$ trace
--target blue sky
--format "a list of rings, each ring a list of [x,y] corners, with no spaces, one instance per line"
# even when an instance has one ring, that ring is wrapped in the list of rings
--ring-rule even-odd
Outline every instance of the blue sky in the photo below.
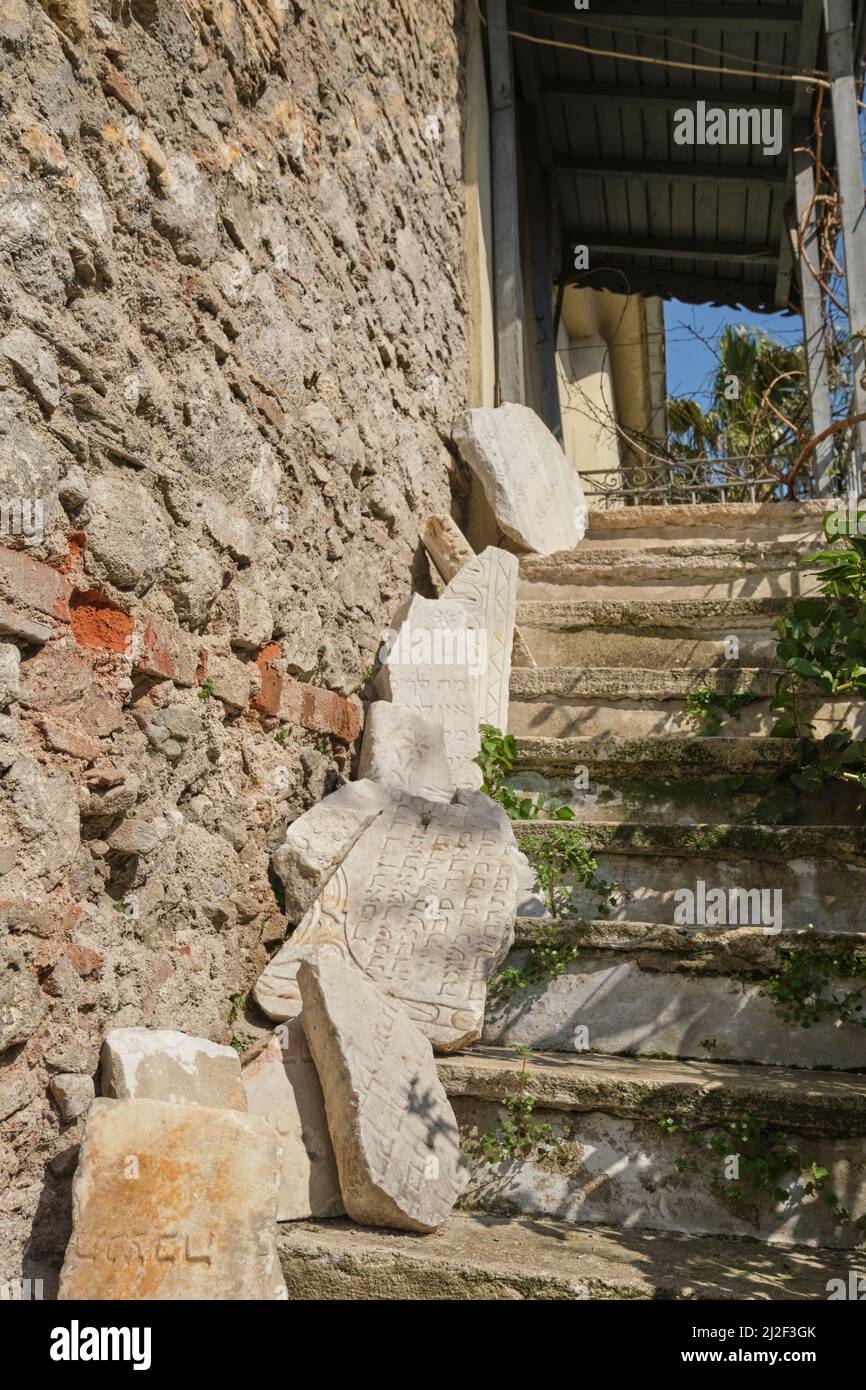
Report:
[[[711,382],[718,362],[718,341],[722,331],[729,322],[758,327],[779,340],[794,345],[802,338],[802,321],[799,317],[781,314],[756,314],[748,311],[681,304],[675,301],[666,301],[664,305],[667,364],[667,390],[669,395],[684,395],[694,399],[705,409],[709,403]]]

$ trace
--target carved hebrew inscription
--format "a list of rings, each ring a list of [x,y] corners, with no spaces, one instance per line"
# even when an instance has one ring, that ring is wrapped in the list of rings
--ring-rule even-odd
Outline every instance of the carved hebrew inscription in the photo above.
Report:
[[[466,1184],[467,1176],[454,1115],[438,1076],[429,1043],[397,1002],[374,988],[348,963],[323,957],[300,964],[299,981],[309,1039],[321,1080],[346,1209],[356,1221],[430,1231],[443,1222]]]
[[[60,1299],[272,1299],[286,1296],[276,1257],[274,1230],[279,1173],[277,1136],[264,1119],[234,1110],[143,1099],[119,1100],[100,1098],[89,1109],[73,1190],[73,1233],[63,1265]]]
[[[511,659],[516,611],[518,563],[514,555],[494,547],[489,547],[465,564],[449,583],[443,597],[457,600],[466,611],[470,628],[484,634],[485,665],[479,680],[479,722],[489,724],[503,732],[507,730]]]
[[[450,1051],[480,1035],[488,978],[511,941],[517,897],[517,858],[511,829],[503,810],[481,793],[461,793],[461,802],[448,805],[400,794],[358,840],[293,935],[263,973],[254,989],[257,1002],[271,1018],[284,1019],[299,1013],[300,1000],[296,977],[300,960],[325,947],[355,963],[373,983],[402,1002],[407,1012],[438,1050]]]

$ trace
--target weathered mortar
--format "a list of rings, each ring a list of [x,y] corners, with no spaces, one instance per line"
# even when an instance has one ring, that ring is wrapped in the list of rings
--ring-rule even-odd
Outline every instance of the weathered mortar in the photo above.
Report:
[[[449,512],[451,457],[442,440],[468,396],[463,253],[461,5],[400,0],[256,0],[205,5],[198,0],[0,0],[0,496],[43,499],[43,536],[0,535],[0,776],[0,928],[11,963],[1,986],[17,1007],[14,1040],[0,1058],[0,1143],[3,1197],[0,1277],[53,1277],[68,1234],[68,1187],[82,1120],[63,1123],[47,1087],[53,1074],[94,1074],[100,1039],[111,1024],[170,1026],[221,1041],[248,1041],[259,1025],[231,1000],[246,993],[285,927],[268,878],[269,857],[287,822],[347,774],[359,716],[353,698],[399,600],[426,579],[416,534],[425,514]]]

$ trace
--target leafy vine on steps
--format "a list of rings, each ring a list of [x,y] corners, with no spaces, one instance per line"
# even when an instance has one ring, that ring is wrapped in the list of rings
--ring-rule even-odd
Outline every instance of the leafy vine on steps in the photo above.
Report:
[[[598,895],[597,917],[607,917],[618,896],[616,886],[599,875],[597,861],[579,827],[561,823],[574,820],[572,809],[540,794],[530,796],[516,792],[505,784],[516,760],[516,739],[487,724],[481,726],[481,750],[476,760],[483,773],[483,790],[503,807],[512,820],[557,822],[522,839],[521,846],[536,874],[536,883],[544,900],[550,922],[535,928],[524,967],[507,966],[490,981],[491,996],[557,979],[578,955],[576,940],[567,941],[555,924],[561,920],[577,918],[577,893],[581,887]]]
[[[859,813],[866,811],[866,741],[855,738],[842,719],[825,737],[817,739],[808,708],[819,694],[830,699],[866,697],[866,512],[858,512],[856,525],[851,517],[839,548],[822,550],[804,557],[799,566],[817,577],[819,593],[794,600],[791,614],[777,619],[774,625],[778,636],[777,653],[785,669],[778,676],[770,709],[778,712],[770,737],[795,741],[795,760],[768,776],[738,775],[724,780],[728,793],[753,793],[760,796],[754,814],[761,823],[778,824],[797,820],[806,799],[818,795],[829,782],[844,783],[854,789]],[[837,539],[839,520],[833,511],[824,518],[824,534],[828,541]],[[693,717],[697,718],[708,703],[702,689],[691,696]]]
[[[516,1048],[516,1054],[523,1062],[518,1077],[518,1090],[504,1100],[505,1117],[499,1129],[488,1132],[478,1137],[470,1137],[463,1142],[463,1150],[471,1160],[485,1164],[489,1167],[537,1157],[543,1157],[552,1152],[560,1141],[549,1123],[535,1121],[533,1117],[535,1105],[534,1099],[526,1093],[526,1063],[532,1055],[532,1049],[524,1045]]]
[[[580,829],[557,824],[544,831],[523,837],[520,844],[535,871],[538,888],[542,894],[549,917],[555,921],[577,918],[577,895],[581,887],[597,895],[596,916],[607,917],[618,898],[616,885],[598,875],[598,863]]]
[[[491,979],[488,989],[488,994],[492,1000],[535,985],[552,982],[564,974],[568,966],[579,957],[579,938],[583,929],[581,924],[575,924],[569,940],[564,936],[560,927],[540,922],[532,928],[532,938],[528,946],[524,963],[521,967],[506,965]]]
[[[685,703],[685,718],[695,726],[698,734],[706,737],[717,735],[721,729],[723,715],[727,713],[738,719],[742,708],[757,698],[754,692],[748,690],[743,692],[733,691],[712,690],[706,686],[702,686],[687,696]]]
[[[830,1020],[836,1025],[851,1024],[866,1027],[866,982],[857,990],[838,990],[831,985],[834,980],[866,980],[866,944],[858,941],[822,943],[811,924],[803,934],[802,944],[779,948],[776,968],[770,975],[748,972],[740,976],[744,983],[757,984],[760,995],[769,999],[780,1022],[807,1029],[824,1020]]]
[[[524,821],[546,819],[569,821],[575,819],[573,809],[539,793],[533,796],[517,792],[507,786],[506,779],[513,770],[516,757],[516,742],[513,735],[506,735],[492,725],[482,724],[480,728],[481,748],[476,762],[482,770],[484,792],[503,806],[510,819]]]
[[[659,1119],[659,1127],[668,1135],[679,1135],[693,1156],[677,1157],[676,1166],[681,1173],[701,1174],[707,1155],[717,1160],[710,1183],[711,1191],[717,1196],[728,1199],[739,1208],[750,1209],[752,1222],[756,1225],[761,1205],[767,1201],[789,1203],[798,1180],[802,1182],[802,1197],[818,1196],[841,1223],[851,1225],[860,1232],[866,1229],[866,1213],[855,1220],[830,1185],[830,1172],[794,1145],[796,1141],[780,1130],[743,1112],[728,1126],[710,1131],[689,1130],[681,1122],[669,1117]],[[750,1219],[747,1211],[743,1211],[744,1219]]]

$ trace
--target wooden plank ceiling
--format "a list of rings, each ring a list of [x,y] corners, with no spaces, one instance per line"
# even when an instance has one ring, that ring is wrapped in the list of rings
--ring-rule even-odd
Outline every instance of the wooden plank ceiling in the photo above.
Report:
[[[535,149],[522,149],[522,159],[538,159],[544,172],[555,246],[552,279],[699,303],[712,302],[756,310],[799,309],[799,295],[784,212],[792,197],[792,123],[811,122],[815,91],[804,84],[781,80],[779,74],[823,67],[820,0],[592,0],[588,10],[576,11],[573,0],[536,0],[531,4],[509,4],[520,103],[525,108],[522,129],[535,133]],[[774,158],[753,145],[683,146],[674,143],[674,111],[703,99],[709,106],[781,108],[783,115],[783,148]],[[582,276],[573,270],[572,244],[588,245],[590,273]],[[670,61],[702,64],[708,71],[664,65]],[[633,63],[619,54],[665,61]]]

